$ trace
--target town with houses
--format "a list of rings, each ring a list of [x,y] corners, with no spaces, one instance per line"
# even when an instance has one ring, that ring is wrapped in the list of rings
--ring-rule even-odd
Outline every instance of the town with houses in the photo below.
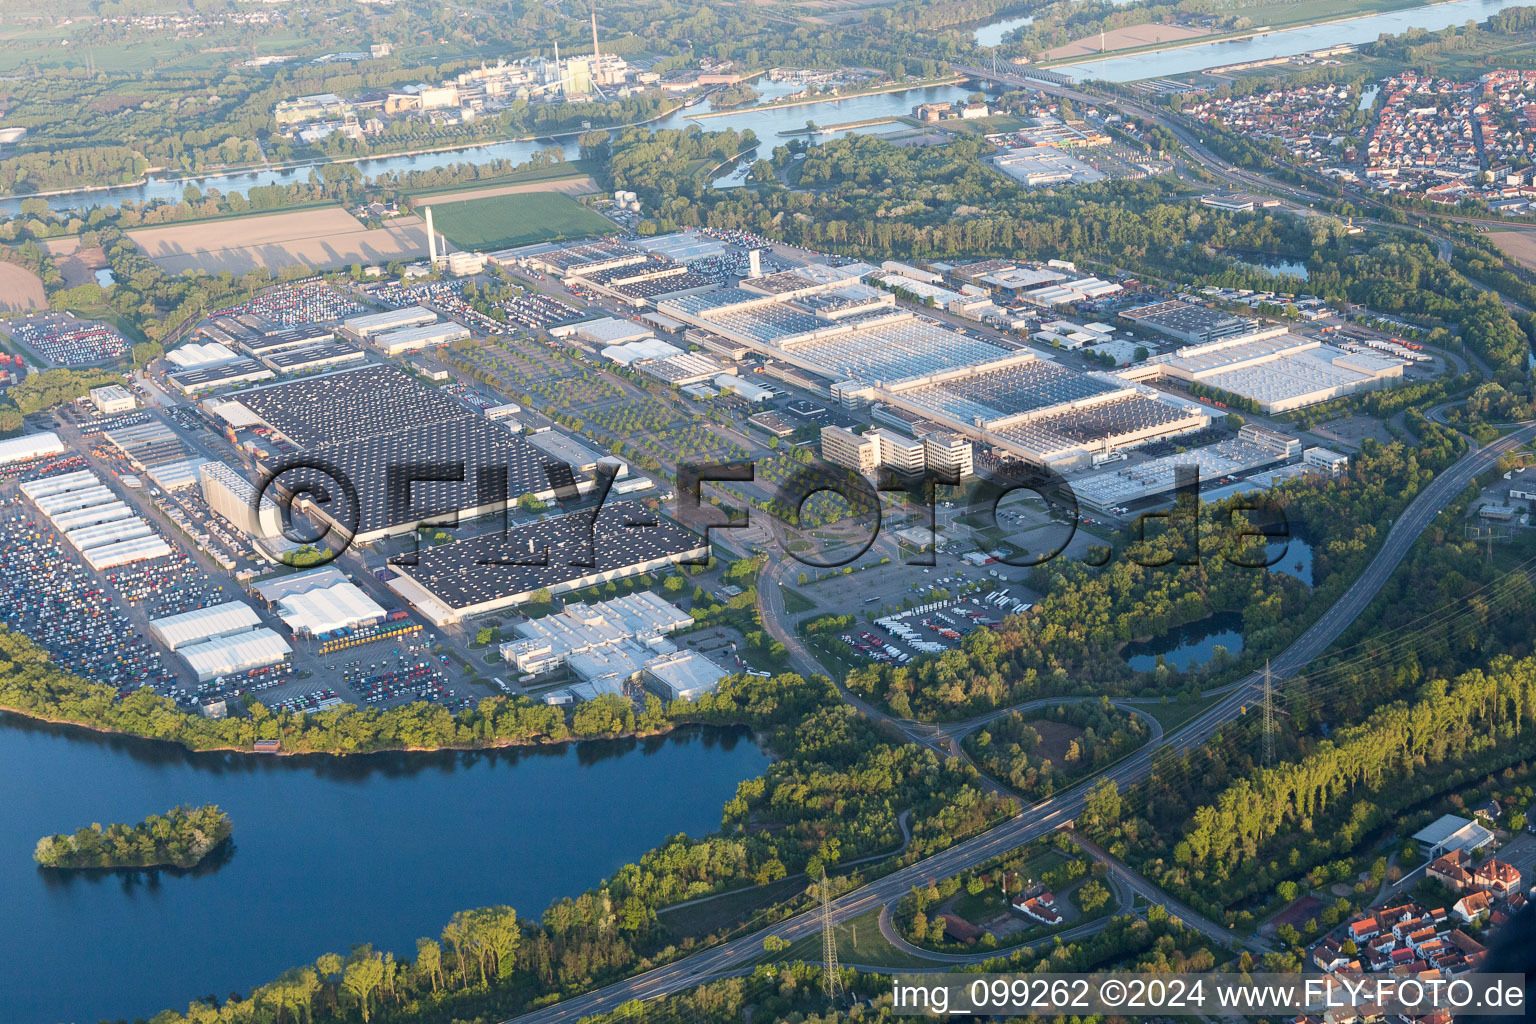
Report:
[[[1512,864],[1488,852],[1497,840],[1494,828],[1503,809],[1491,802],[1474,820],[1447,813],[1412,836],[1424,863],[1406,874],[1376,906],[1345,921],[1310,949],[1310,966],[1344,983],[1358,983],[1362,976],[1376,974],[1421,981],[1446,980],[1485,968],[1489,947],[1501,928],[1528,905],[1530,879]],[[1386,1019],[1378,1006],[1353,1005],[1330,1009],[1324,1016],[1299,1015],[1292,1024],[1361,1024]],[[1432,889],[1444,900],[1413,897],[1403,892],[1415,880],[1420,890]],[[1454,1018],[1450,1012],[1440,1012],[1415,1019],[1446,1024]],[[1523,843],[1531,837],[1516,837]]]
[[[1536,69],[1499,69],[1465,82],[1407,71],[1384,80],[1364,95],[1342,84],[1280,88],[1224,99],[1208,97],[1187,103],[1185,111],[1260,144],[1279,144],[1289,160],[1377,194],[1397,195],[1449,206],[1473,199],[1499,214],[1522,216],[1536,211]],[[1361,116],[1366,120],[1363,132],[1353,128]]]

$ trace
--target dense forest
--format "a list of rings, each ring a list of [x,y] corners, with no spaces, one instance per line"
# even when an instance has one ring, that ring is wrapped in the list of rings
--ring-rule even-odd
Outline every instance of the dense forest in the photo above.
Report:
[[[1147,743],[1152,731],[1141,716],[1113,705],[1106,696],[1097,701],[1062,704],[1028,712],[1011,712],[965,738],[965,750],[980,766],[985,774],[1006,782],[1029,800],[1041,800]],[[1042,737],[1036,723],[1051,723],[1077,733],[1069,738],[1058,762],[1042,754]]]
[[[198,807],[188,806],[175,808],[163,815],[152,815],[136,825],[112,824],[104,827],[98,824],[79,829],[71,835],[57,834],[39,839],[33,857],[40,866],[52,868],[146,868],[167,866],[186,869],[193,867],[232,835],[232,827],[228,815],[212,804]]]
[[[1331,656],[1312,665],[1303,679],[1280,687],[1279,763],[1271,769],[1256,764],[1259,726],[1252,716],[1228,726],[1211,744],[1160,758],[1148,783],[1124,797],[1098,825],[1102,839],[1151,878],[1211,916],[1244,926],[1295,897],[1296,885],[1349,876],[1373,863],[1375,846],[1388,830],[1406,834],[1441,811],[1459,809],[1465,788],[1504,797],[1511,814],[1526,811],[1536,739],[1532,724],[1536,677],[1532,633],[1536,623],[1536,590],[1528,574],[1536,548],[1528,539],[1507,542],[1498,558],[1444,526],[1433,526]],[[1522,782],[1528,795],[1523,803],[1508,802]],[[1464,512],[1475,491],[1469,490],[1450,516]],[[1486,475],[1491,481],[1509,467],[1507,463]]]
[[[1470,671],[1452,680],[1428,679],[1405,699],[1383,706],[1359,724],[1307,742],[1296,760],[1238,778],[1199,805],[1165,856],[1153,856],[1156,845],[1138,843],[1142,869],[1163,886],[1221,918],[1230,910],[1295,895],[1283,882],[1353,854],[1363,839],[1385,826],[1428,819],[1414,810],[1447,790],[1524,761],[1536,752],[1536,660],[1500,657],[1484,671]]]

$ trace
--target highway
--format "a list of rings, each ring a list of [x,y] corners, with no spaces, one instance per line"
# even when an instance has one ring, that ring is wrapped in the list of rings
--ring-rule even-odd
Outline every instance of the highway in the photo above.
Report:
[[[1144,780],[1151,772],[1154,755],[1166,749],[1185,750],[1200,746],[1257,698],[1262,674],[1253,673],[1239,681],[1220,700],[1165,737],[1163,744],[1149,744],[1109,769],[1051,798],[1032,805],[1001,825],[841,896],[831,903],[832,918],[839,923],[876,911],[917,885],[948,877],[1071,823],[1082,809],[1087,792],[1104,778],[1115,782],[1122,790]],[[1281,677],[1293,676],[1325,652],[1365,610],[1424,530],[1481,472],[1492,467],[1501,455],[1536,437],[1536,425],[1531,423],[1465,456],[1423,488],[1391,527],[1382,546],[1363,573],[1338,600],[1272,662],[1273,672]],[[629,1001],[654,999],[688,989],[716,977],[737,973],[763,955],[763,940],[772,935],[792,942],[815,934],[821,926],[819,911],[810,911],[669,964],[515,1018],[521,1024],[555,1024],[609,1011]]]

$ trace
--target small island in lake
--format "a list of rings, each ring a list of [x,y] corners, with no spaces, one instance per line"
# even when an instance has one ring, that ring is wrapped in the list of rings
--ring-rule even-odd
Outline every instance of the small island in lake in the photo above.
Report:
[[[96,823],[72,834],[46,836],[39,840],[33,856],[39,865],[50,868],[105,869],[172,867],[184,869],[194,867],[233,834],[228,815],[214,804],[178,807],[162,815],[152,815],[137,825],[112,824],[104,827]]]

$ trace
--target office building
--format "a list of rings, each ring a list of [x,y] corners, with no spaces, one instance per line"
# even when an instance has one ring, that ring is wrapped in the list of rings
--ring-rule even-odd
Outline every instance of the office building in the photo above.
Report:
[[[821,430],[821,456],[828,462],[848,468],[864,475],[871,475],[880,465],[880,446],[877,439],[859,435],[845,428],[836,426],[824,426]]]

